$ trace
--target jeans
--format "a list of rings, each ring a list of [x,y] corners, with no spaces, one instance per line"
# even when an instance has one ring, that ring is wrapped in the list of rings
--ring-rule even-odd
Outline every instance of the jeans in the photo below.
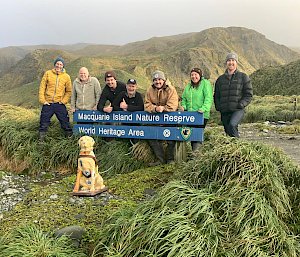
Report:
[[[243,110],[245,109],[240,109],[242,110],[239,110],[232,112],[221,113],[221,120],[224,127],[225,132],[228,136],[233,137],[239,137],[238,126],[244,116],[245,111]]]
[[[52,103],[49,105],[43,105],[42,108],[40,118],[40,123],[39,132],[47,132],[48,128],[50,124],[51,117],[55,114],[60,123],[62,129],[66,132],[71,132],[72,130],[69,120],[69,118],[67,110],[65,105],[63,104],[56,103]]]

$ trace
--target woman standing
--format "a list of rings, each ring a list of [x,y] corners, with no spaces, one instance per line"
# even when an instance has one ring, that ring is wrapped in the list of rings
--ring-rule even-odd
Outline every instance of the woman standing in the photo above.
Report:
[[[213,100],[213,90],[210,82],[202,76],[202,70],[198,68],[193,68],[190,73],[191,80],[186,86],[183,93],[182,97],[182,101],[181,105],[185,111],[197,111],[204,114],[204,126],[205,127],[210,117],[210,111]],[[193,151],[197,150],[201,144],[201,142],[193,141],[191,143]]]

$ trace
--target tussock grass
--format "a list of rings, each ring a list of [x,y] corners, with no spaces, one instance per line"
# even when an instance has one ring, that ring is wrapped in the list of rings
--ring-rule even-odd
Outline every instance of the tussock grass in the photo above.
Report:
[[[140,140],[142,141],[138,141],[137,143],[132,145],[131,150],[134,157],[138,160],[140,160],[146,162],[151,162],[155,160],[155,157],[149,145],[145,140]]]
[[[71,241],[68,237],[64,236],[57,238],[55,238],[50,235],[46,234],[39,228],[37,226],[28,224],[27,226],[20,227],[9,233],[0,238],[0,257],[50,257],[54,256],[67,257],[85,257],[86,255],[75,248]]]
[[[300,98],[299,96],[282,96],[278,95],[272,96],[268,95],[266,96],[254,96],[253,100],[247,108],[244,120],[244,122],[251,123],[261,121],[292,121],[300,118],[299,107],[296,107],[294,101],[296,98],[299,106]]]
[[[209,140],[204,145],[201,151],[196,154],[192,160],[179,167],[176,173],[177,179],[162,187],[158,195],[150,201],[142,203],[137,209],[125,210],[119,212],[112,216],[107,225],[103,229],[93,256],[188,256],[300,256],[300,246],[296,227],[299,222],[298,217],[300,174],[299,168],[295,165],[280,151],[260,143],[255,143],[209,134]]]
[[[0,105],[0,143],[2,156],[6,161],[1,168],[14,169],[15,164],[20,164],[17,172],[26,172],[33,174],[43,171],[60,171],[64,173],[74,172],[77,167],[77,161],[79,152],[78,141],[80,135],[74,136],[70,138],[65,138],[58,122],[54,117],[48,132],[44,143],[39,143],[38,138],[39,116],[39,111],[26,109],[7,105]],[[100,169],[108,176],[112,176],[116,174],[128,172],[145,166],[145,162],[134,158],[129,140],[115,140],[107,142],[98,137],[94,137],[96,142],[94,151],[99,162]]]

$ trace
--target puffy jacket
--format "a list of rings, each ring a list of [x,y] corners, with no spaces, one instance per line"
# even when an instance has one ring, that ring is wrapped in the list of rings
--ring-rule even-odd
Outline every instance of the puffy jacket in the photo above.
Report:
[[[204,112],[204,116],[205,120],[210,118],[210,113],[211,107],[213,100],[213,91],[212,86],[209,81],[210,80],[204,79],[202,79],[199,86],[196,87],[192,86],[191,82],[187,84],[183,92],[181,106],[187,111],[196,111],[201,110]]]
[[[81,82],[79,78],[76,78],[73,83],[72,93],[71,100],[71,107],[72,109],[81,110],[93,110],[94,107],[97,107],[98,102],[100,98],[101,93],[101,89],[100,84],[97,78],[93,77],[89,77],[87,82],[83,83]]]
[[[165,84],[161,89],[158,89],[153,85],[150,87],[148,89],[145,96],[145,111],[152,113],[156,113],[155,108],[158,106],[164,106],[164,111],[169,112],[173,111],[177,111],[178,107],[178,95],[176,90],[175,87],[171,86]]]
[[[63,70],[62,72],[56,73],[55,69],[50,70],[46,71],[40,83],[39,92],[39,101],[42,105],[43,104],[47,101],[47,102],[52,103],[60,102],[64,104],[68,103],[69,100],[71,95],[71,91],[72,89],[70,76]]]
[[[216,80],[215,86],[214,101],[216,110],[222,112],[233,112],[244,108],[251,102],[253,95],[253,91],[250,79],[245,73],[236,70],[232,76],[230,77],[227,71]]]

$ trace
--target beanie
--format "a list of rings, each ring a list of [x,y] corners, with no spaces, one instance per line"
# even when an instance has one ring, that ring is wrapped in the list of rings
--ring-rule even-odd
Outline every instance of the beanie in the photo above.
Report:
[[[232,59],[236,61],[237,63],[238,61],[238,55],[237,54],[232,52],[233,53],[229,53],[227,54],[225,62],[226,62],[230,59]]]
[[[195,72],[199,74],[201,78],[202,76],[202,70],[199,68],[192,68],[190,72],[190,74],[193,72]]]
[[[55,59],[54,63],[54,67],[58,61],[59,61],[63,63],[63,67],[65,65],[64,60],[61,56],[59,56]]]
[[[105,74],[105,81],[106,79],[106,78],[110,77],[114,77],[112,78],[116,79],[116,75],[114,71],[107,71]]]
[[[154,81],[154,79],[161,79],[165,81],[166,81],[166,78],[163,72],[158,70],[154,72],[152,76]]]

